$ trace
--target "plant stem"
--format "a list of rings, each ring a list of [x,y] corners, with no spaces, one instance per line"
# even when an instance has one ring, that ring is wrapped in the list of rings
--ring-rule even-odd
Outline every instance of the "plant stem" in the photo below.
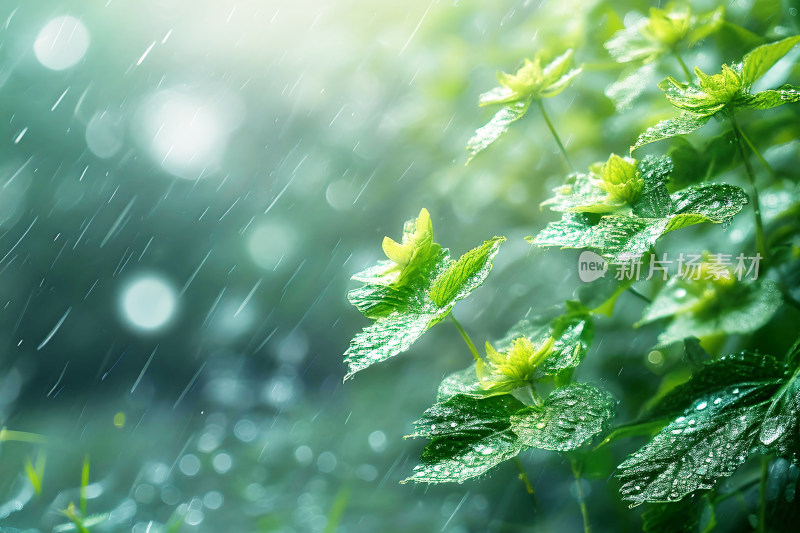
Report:
[[[41,435],[33,433],[12,430],[8,430],[4,428],[0,428],[0,442],[5,441],[11,441],[24,442],[36,444],[41,444],[45,442],[45,438]]]
[[[796,356],[800,351],[798,348],[800,348],[800,337],[799,336],[787,353],[785,357],[786,362],[791,366],[794,362]]]
[[[770,174],[774,178],[776,175],[774,170],[771,166],[762,155],[744,132],[740,128],[739,133],[741,137],[760,162]]]
[[[743,135],[734,115],[730,116],[736,141],[739,149],[740,155],[744,163],[751,189],[751,195],[753,200],[753,204],[756,232],[756,238],[757,250],[767,263],[768,260],[765,243],[763,224],[760,207],[758,193],[755,181],[755,176],[752,167],[744,149],[744,144],[742,140]]]
[[[451,320],[457,329],[463,339],[467,345],[475,360],[479,360],[480,356],[477,349],[469,336],[451,311],[448,315]]]
[[[629,286],[628,289],[630,292],[639,298],[648,303],[652,303],[652,299],[651,299],[645,295],[640,292],[632,286]]]
[[[683,60],[677,50],[672,50],[674,55],[681,67],[687,79],[687,82],[692,83],[692,74]]]
[[[535,509],[538,514],[539,510],[539,504],[533,487],[530,482],[529,478],[518,456],[514,458],[514,462],[519,472],[518,478],[522,481],[528,494],[530,495],[533,501]]]
[[[761,471],[759,491],[758,523],[758,533],[766,533],[766,494],[768,474],[770,460],[768,456],[763,456],[761,462]]]
[[[571,456],[569,458],[571,467],[576,484],[577,495],[583,520],[583,525],[584,533],[591,533],[591,528],[588,515],[588,511],[586,506],[581,477],[582,471],[582,465],[579,460]]]
[[[548,116],[543,103],[541,99],[537,99],[537,101],[543,117],[551,133],[554,138],[563,157],[568,167],[570,172],[574,172],[574,168],[569,158],[565,148],[558,135],[553,125]]]

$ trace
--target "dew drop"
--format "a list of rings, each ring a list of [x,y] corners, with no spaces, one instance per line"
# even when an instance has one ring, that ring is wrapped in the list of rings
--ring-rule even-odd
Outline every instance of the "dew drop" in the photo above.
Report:
[[[760,436],[761,442],[766,445],[770,445],[784,434],[786,428],[775,418],[770,417],[765,420],[762,425]]]

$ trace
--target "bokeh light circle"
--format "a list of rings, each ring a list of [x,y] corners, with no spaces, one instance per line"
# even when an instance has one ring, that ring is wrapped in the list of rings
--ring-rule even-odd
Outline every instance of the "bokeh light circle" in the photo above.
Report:
[[[108,158],[113,156],[119,151],[123,144],[123,122],[121,117],[115,113],[106,111],[95,113],[87,125],[85,135],[87,146],[94,155],[100,158]]]
[[[71,67],[83,58],[88,48],[90,41],[89,33],[82,21],[70,16],[59,16],[49,21],[39,33],[34,43],[34,53],[41,64],[49,69],[58,71]]]
[[[159,276],[150,275],[135,280],[124,289],[121,301],[123,316],[130,325],[138,329],[148,331],[156,330],[166,325],[174,315],[177,305],[177,299],[175,290],[171,285]]]

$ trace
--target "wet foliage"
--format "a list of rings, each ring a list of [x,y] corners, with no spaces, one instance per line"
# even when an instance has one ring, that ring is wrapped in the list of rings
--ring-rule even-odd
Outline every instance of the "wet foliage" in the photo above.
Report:
[[[297,2],[150,0],[139,2],[1,2],[0,7],[0,329],[0,533],[355,532],[449,532],[596,531],[782,531],[798,522],[798,348],[800,282],[798,156],[798,5],[774,0],[653,4],[637,0],[573,2]]]
[[[721,7],[701,16],[693,16],[688,5],[671,4],[664,10],[652,8],[649,17],[618,32],[604,44],[618,62],[642,61],[640,71],[622,75],[639,77],[649,65],[672,55],[690,79],[683,83],[670,76],[657,85],[681,114],[645,129],[629,147],[629,153],[651,143],[693,133],[715,118],[734,134],[726,138],[738,146],[739,165],[721,164],[720,169],[743,170],[749,193],[725,172],[716,177],[707,157],[679,138],[681,178],[670,185],[674,167],[669,154],[638,159],[610,154],[605,161],[589,165],[589,173],[570,171],[542,204],[562,216],[527,239],[533,246],[582,249],[577,269],[582,282],[596,282],[598,290],[591,298],[569,299],[548,325],[533,326],[525,319],[494,344],[487,340],[483,356],[450,307],[445,311],[474,358],[474,364],[442,379],[435,402],[414,425],[413,436],[431,439],[406,482],[433,484],[468,481],[489,474],[505,461],[514,460],[527,492],[536,500],[536,491],[518,456],[529,448],[558,452],[571,466],[584,532],[593,529],[582,478],[596,457],[624,447],[625,437],[647,436],[645,443],[616,464],[610,462],[596,471],[618,478],[619,500],[630,505],[653,504],[643,517],[643,530],[710,531],[718,527],[716,509],[724,499],[758,490],[750,524],[759,532],[786,528],[772,519],[768,493],[771,465],[783,460],[798,469],[800,404],[797,376],[800,372],[800,337],[788,348],[797,331],[797,287],[782,274],[793,260],[777,256],[762,214],[759,182],[774,183],[776,172],[734,117],[747,110],[762,111],[798,101],[798,88],[786,82],[777,89],[755,90],[754,86],[794,49],[800,37],[788,36],[753,48],[737,63],[723,64],[720,74],[708,75],[697,66],[693,76],[681,59],[679,47],[699,45],[722,26],[724,11]],[[679,355],[637,419],[612,427],[615,412],[642,394],[597,371],[603,386],[578,381],[585,359],[609,357],[602,329],[593,336],[596,314],[613,317],[618,298],[627,290],[647,302],[640,319],[615,334],[635,340],[638,327],[650,325],[658,334],[645,358],[652,366],[662,366],[670,353]],[[479,103],[505,106],[467,142],[468,163],[512,129],[535,100],[566,167],[575,169],[567,149],[540,99],[561,94],[586,68],[569,69],[576,50],[571,48],[548,64],[539,52],[514,74],[497,73],[502,86],[480,96]],[[685,229],[708,222],[727,227],[750,204],[750,219],[738,225],[748,238],[729,239],[751,255],[705,250],[696,255],[686,252],[698,243]],[[352,368],[352,347],[366,360],[377,362],[411,347],[388,338],[364,344],[358,334],[345,355]],[[720,481],[734,476],[756,457],[761,473],[738,487],[720,486]],[[404,237],[405,257],[424,257],[431,244]],[[768,355],[775,347],[762,333],[769,325],[782,332],[784,356]],[[623,111],[640,95],[621,91],[618,86],[606,92]],[[425,331],[412,323],[398,327],[400,337],[414,341]],[[383,272],[406,271],[405,260],[386,253],[392,261],[380,266]],[[794,111],[766,119],[790,128]],[[797,227],[780,235],[796,249]],[[427,286],[419,300],[437,297],[436,287]],[[473,285],[469,292],[488,281],[488,270]],[[736,346],[752,348],[736,355],[725,355]],[[670,252],[658,252],[671,232]],[[431,284],[423,272],[417,273],[420,286]],[[420,228],[420,218],[406,222],[406,228]],[[794,53],[783,68],[797,69]],[[755,171],[750,159],[758,159],[764,172]],[[372,308],[352,302],[368,317]],[[701,161],[697,173],[691,171],[693,157]],[[771,506],[792,503],[793,496]],[[678,261],[667,259],[677,249]],[[541,307],[533,301],[529,313]]]

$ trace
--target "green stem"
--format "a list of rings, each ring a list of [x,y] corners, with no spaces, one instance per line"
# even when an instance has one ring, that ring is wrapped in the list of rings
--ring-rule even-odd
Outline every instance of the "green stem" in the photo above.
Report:
[[[575,478],[577,495],[583,520],[583,525],[584,533],[591,533],[591,528],[588,515],[588,510],[586,506],[581,477],[582,471],[582,464],[576,459],[570,456],[569,458],[574,478]]]
[[[451,320],[467,345],[475,360],[479,360],[480,356],[476,347],[467,333],[458,321],[451,312],[448,315]]]
[[[749,148],[755,155],[762,165],[770,174],[774,178],[777,176],[774,170],[744,132],[744,131],[740,129],[739,132],[742,138]]]
[[[630,292],[639,298],[648,303],[652,303],[652,299],[651,299],[645,295],[640,292],[632,286],[629,286],[628,289]]]
[[[799,347],[800,349],[800,337],[799,337],[792,346],[787,353],[785,357],[786,362],[792,367],[795,358],[800,352]]]
[[[768,456],[763,456],[761,463],[761,472],[759,488],[758,527],[758,533],[766,533],[766,494],[768,474],[770,460]]]
[[[4,428],[0,428],[0,442],[5,441],[11,441],[24,442],[36,444],[41,444],[45,442],[45,438],[41,435],[27,432],[8,430]]]
[[[672,50],[674,55],[681,67],[687,79],[687,82],[692,83],[692,74],[683,60],[677,50]]]
[[[327,519],[323,533],[333,533],[335,532],[350,499],[351,491],[349,487],[343,486],[337,493],[331,506]]]
[[[744,163],[751,189],[751,194],[753,201],[753,205],[756,233],[756,238],[757,250],[767,263],[768,259],[766,250],[764,232],[759,201],[758,192],[755,181],[755,176],[752,167],[744,149],[743,135],[734,115],[730,116],[735,138],[739,149],[740,155]]]
[[[523,390],[527,393],[527,397],[524,401],[523,398],[518,397],[522,402],[534,407],[541,408],[543,404],[543,401],[541,397],[536,391],[533,386],[533,384],[529,382],[524,389],[519,389],[520,391]]]
[[[537,102],[541,111],[543,117],[551,133],[554,138],[563,157],[568,167],[570,172],[574,172],[574,168],[570,160],[565,148],[558,135],[553,125],[548,116],[543,103],[541,99],[537,99]]]
[[[526,491],[531,497],[533,501],[536,512],[538,513],[540,509],[539,508],[538,498],[537,498],[533,487],[530,482],[528,475],[525,471],[521,461],[517,455],[514,459],[514,462],[519,472],[518,478],[522,481],[525,487]]]

